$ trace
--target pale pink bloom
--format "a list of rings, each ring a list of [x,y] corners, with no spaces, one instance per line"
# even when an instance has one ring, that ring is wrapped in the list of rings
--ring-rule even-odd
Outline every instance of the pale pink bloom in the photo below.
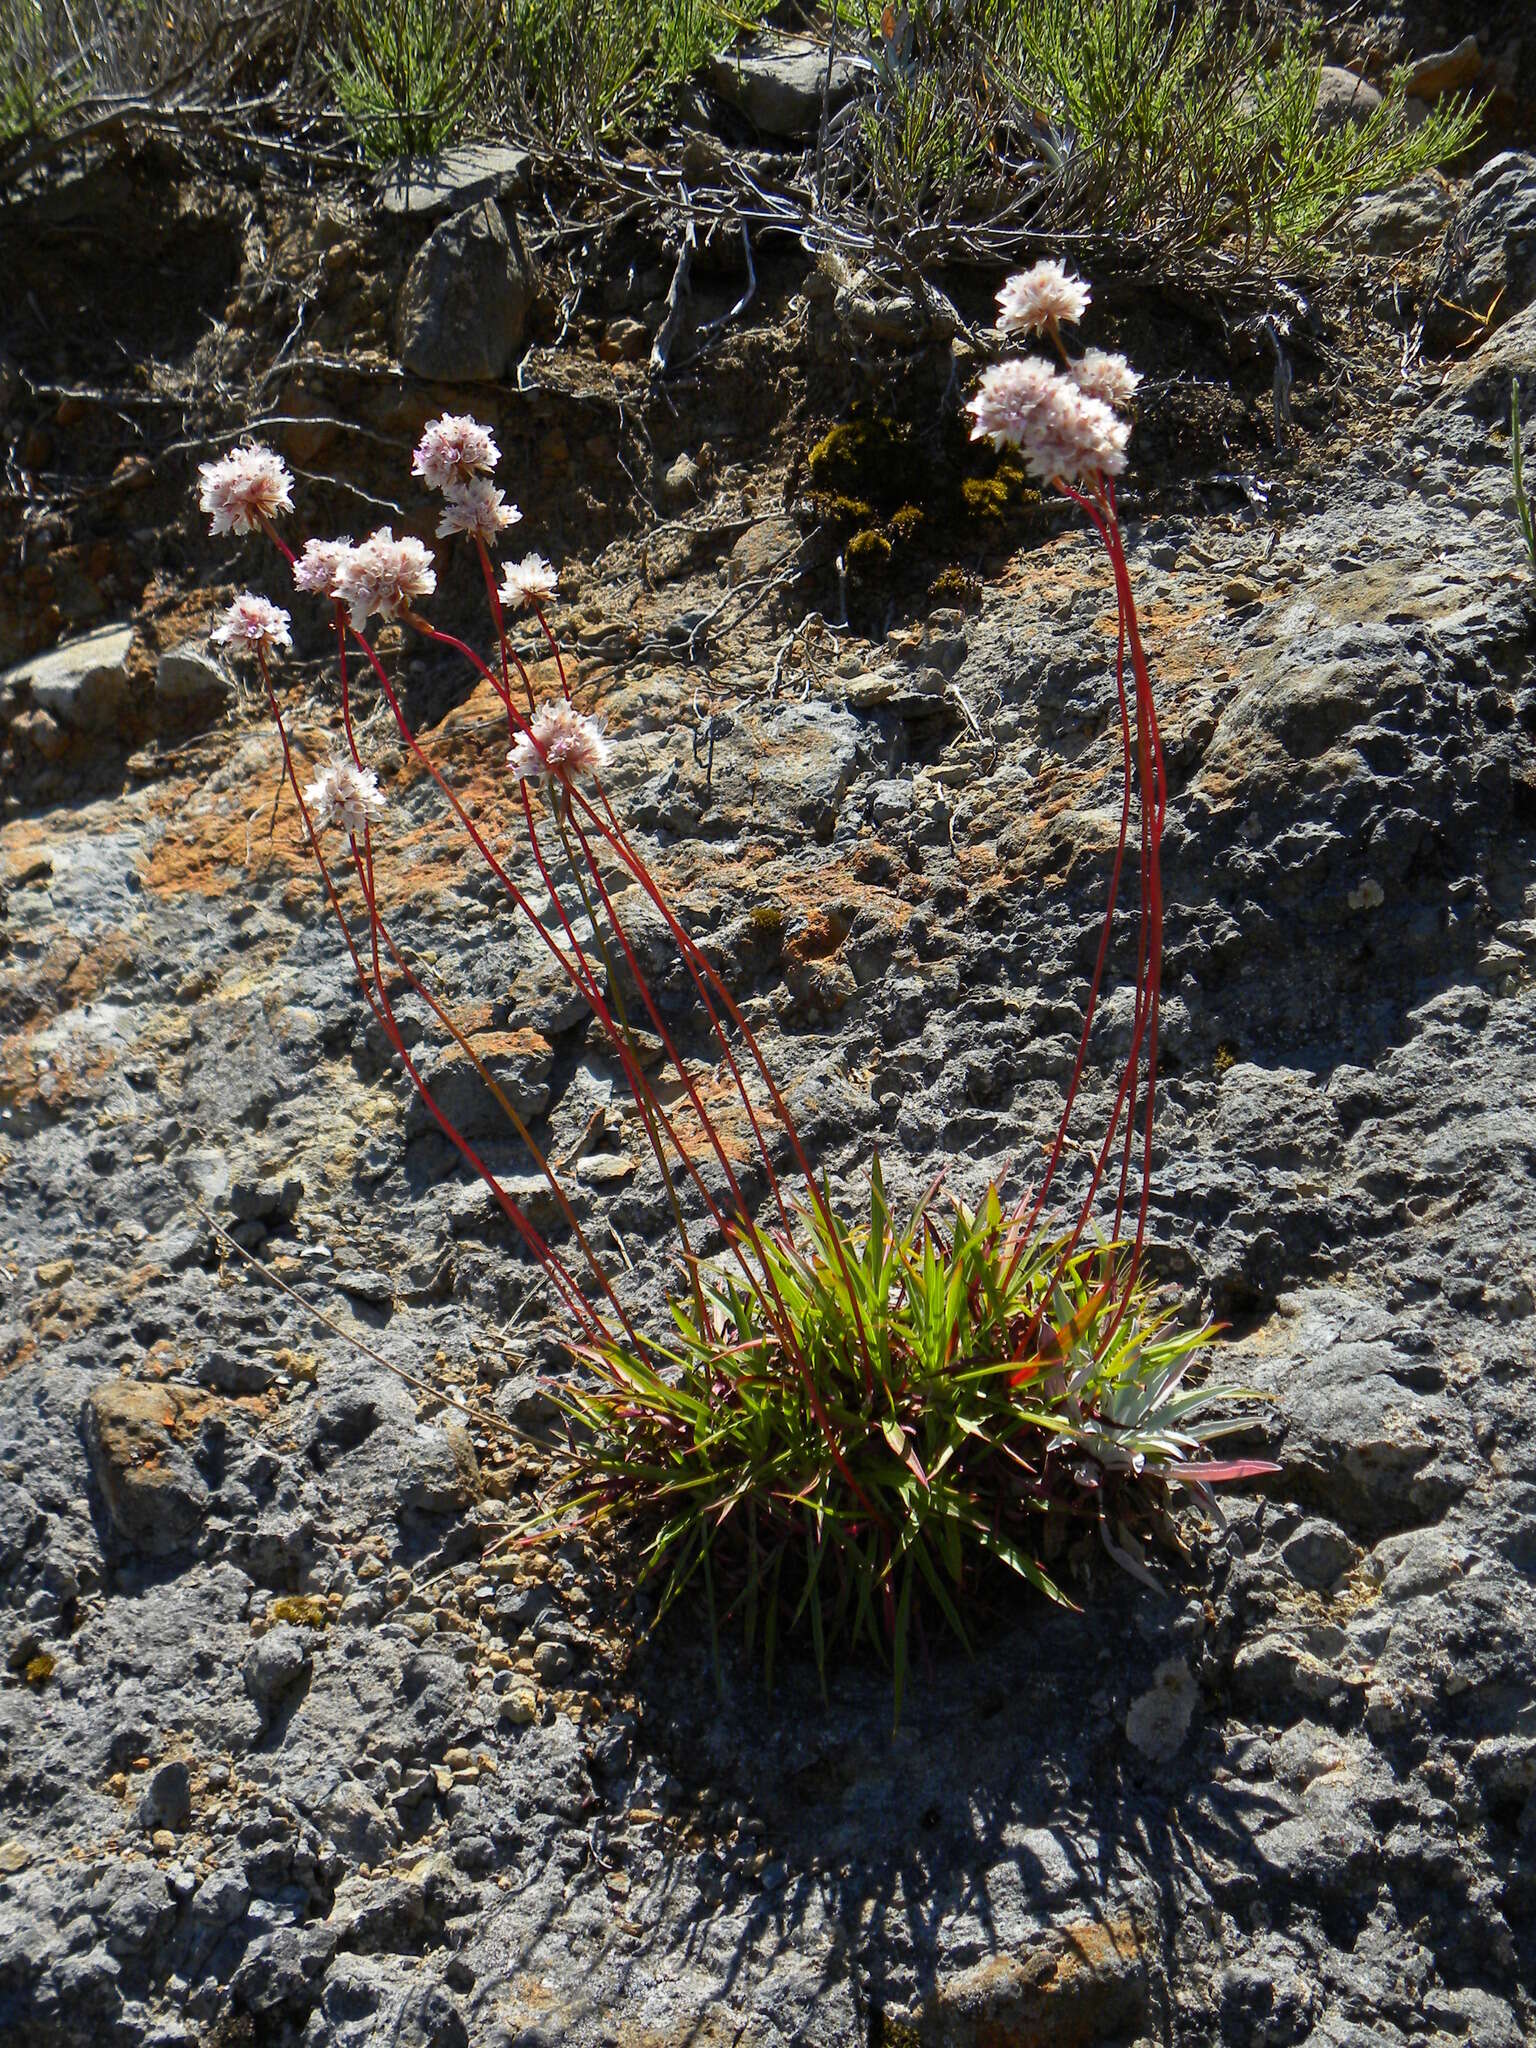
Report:
[[[1069,373],[1081,391],[1112,406],[1126,406],[1133,399],[1142,379],[1141,373],[1134,370],[1123,355],[1090,348],[1070,366]]]
[[[342,570],[354,547],[349,536],[335,541],[312,539],[307,542],[293,570],[295,586],[300,590],[333,598],[337,597],[337,583]]]
[[[1061,262],[1047,259],[1008,279],[998,293],[999,327],[1004,334],[1043,332],[1059,324],[1079,322],[1092,296],[1086,282],[1068,273]]]
[[[361,834],[369,822],[386,810],[386,802],[379,790],[375,772],[370,769],[361,769],[349,758],[343,758],[327,765],[304,791],[304,798],[316,833],[336,823],[353,836]]]
[[[261,522],[293,509],[291,475],[277,454],[262,445],[248,444],[215,461],[199,465],[199,506],[212,516],[211,533],[215,535],[253,531]]]
[[[264,653],[277,649],[291,649],[290,614],[259,595],[247,591],[239,593],[223,614],[211,637],[216,642],[236,652]]]
[[[1027,427],[1040,411],[1055,404],[1054,390],[1063,381],[1054,367],[1043,359],[1033,356],[1007,359],[985,370],[976,393],[964,408],[973,415],[972,440],[991,438],[996,445],[1019,444]]]
[[[608,760],[610,749],[600,721],[579,712],[564,698],[545,701],[532,715],[529,732],[522,733],[507,755],[507,765],[518,779],[527,780],[546,775],[566,782],[600,772]]]
[[[413,456],[412,473],[423,478],[430,489],[445,490],[451,485],[465,483],[476,474],[492,472],[501,454],[488,429],[471,417],[446,414],[428,423]]]
[[[1130,428],[1105,402],[1080,390],[1076,383],[1037,359],[1020,359],[995,365],[984,372],[976,394],[967,407],[974,419],[971,439],[992,439],[995,445],[1009,444],[1018,447],[1030,472],[1044,481],[1071,481],[1096,474],[1111,476],[1124,472]]]
[[[501,491],[487,477],[474,477],[465,482],[449,484],[444,489],[445,507],[437,529],[440,538],[460,532],[493,547],[497,544],[501,531],[521,521],[522,515],[516,504],[507,504]]]
[[[507,567],[499,591],[500,600],[509,610],[528,606],[540,611],[557,596],[557,573],[546,559],[535,552],[526,556],[521,562]]]
[[[334,595],[349,607],[353,630],[361,633],[373,611],[388,621],[409,610],[416,599],[435,591],[436,579],[432,554],[418,539],[408,535],[396,540],[390,527],[383,527],[351,549],[338,570]]]

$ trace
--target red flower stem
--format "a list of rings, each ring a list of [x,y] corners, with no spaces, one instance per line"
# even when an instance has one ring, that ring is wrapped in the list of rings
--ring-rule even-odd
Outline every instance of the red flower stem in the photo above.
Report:
[[[754,1291],[760,1295],[765,1282],[778,1312],[782,1337],[790,1348],[794,1348],[793,1325],[760,1244],[757,1227],[715,1125],[704,1104],[689,1069],[674,1044],[639,967],[633,948],[602,878],[595,852],[572,813],[568,819],[581,847],[583,858],[653,1025],[658,1032],[719,1163],[736,1206],[737,1215],[762,1265],[761,1282],[754,1280]],[[616,985],[610,972],[610,986]]]
[[[690,936],[679,942],[680,954],[700,998],[750,1124],[785,1234],[793,1230],[782,1190],[756,1110],[726,1034],[694,959],[702,957]],[[628,846],[605,788],[599,783],[594,784],[611,828],[604,836],[619,849],[627,867],[645,884],[648,874],[638,854]]]
[[[489,1187],[513,1225],[518,1228],[558,1286],[560,1276],[551,1264],[552,1255],[519,1209],[441,1111],[407,1054],[381,987],[372,983],[351,933],[294,766],[288,733],[278,704],[264,650],[258,649],[259,666],[283,753],[285,771],[330,902],[369,1007],[436,1120]],[[579,1321],[601,1336],[602,1326],[577,1291],[570,1305]]]
[[[548,624],[543,608],[534,602],[532,608],[556,662],[563,693],[566,699],[570,700],[570,689],[565,667],[559,646]]]
[[[743,1035],[793,1149],[811,1197],[813,1207],[828,1225],[828,1234],[835,1247],[859,1341],[867,1391],[873,1388],[873,1369],[862,1314],[858,1306],[850,1268],[826,1198],[813,1175],[796,1126],[751,1031],[721,979],[675,917],[640,857],[629,848],[601,784],[596,784],[613,829],[599,825],[665,919],[687,962],[696,963],[716,990],[730,1018]],[[590,805],[582,799],[583,808],[595,817]]]
[[[397,968],[411,990],[425,1002],[471,1062],[534,1159],[549,1187],[603,1294],[607,1297],[631,1342],[639,1344],[639,1339],[603,1268],[592,1249],[566,1193],[527,1126],[446,1006],[423,984],[404,957],[377,905],[370,834],[365,833],[366,867],[364,890],[371,916]]]
[[[574,804],[578,804],[604,837],[636,875],[660,910],[684,954],[685,963],[703,1000],[712,1025],[722,1045],[747,1112],[785,1228],[789,1229],[789,1222],[770,1155],[754,1110],[708,996],[693,965],[694,958],[702,958],[662,897],[644,864],[624,839],[616,817],[601,785],[596,785],[607,815],[607,821],[595,810],[585,795],[562,778],[557,778]],[[712,1123],[698,1100],[691,1077],[653,1006],[641,975],[631,956],[631,966],[669,1057],[684,1086],[693,1096],[705,1130],[736,1197],[740,1201],[740,1191]],[[469,661],[481,676],[495,685],[495,679],[473,650],[463,641],[432,626],[412,613],[409,621],[427,637],[451,647]],[[524,798],[530,836],[546,887],[557,905],[559,898],[537,846],[537,836]],[[516,714],[518,723],[541,759],[548,763],[545,750],[522,715]],[[782,1120],[788,1121],[788,1113],[780,1098],[775,1103]],[[807,1167],[807,1177],[814,1199],[819,1199]],[[758,1056],[758,1063],[771,1089],[773,1085]],[[790,1125],[790,1133],[798,1151],[799,1139]],[[574,936],[566,922],[567,935],[574,947]],[[588,865],[596,870],[587,847]],[[742,1215],[747,1213],[743,1202]]]
[[[510,713],[510,687],[509,658],[515,662],[528,697],[529,711],[534,708],[534,697],[530,678],[520,659],[510,647],[506,630],[504,614],[494,576],[494,571],[484,541],[477,536],[476,542],[500,651],[503,689],[501,694],[509,709],[509,732],[515,741],[516,735]]]

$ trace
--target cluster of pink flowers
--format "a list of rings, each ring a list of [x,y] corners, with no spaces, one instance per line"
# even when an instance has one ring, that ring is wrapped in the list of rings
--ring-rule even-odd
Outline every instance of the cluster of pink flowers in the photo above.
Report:
[[[557,593],[557,573],[541,554],[534,552],[526,556],[520,563],[508,566],[504,572],[499,594],[502,603],[510,609],[531,608],[539,612],[554,599]]]
[[[608,761],[609,747],[601,721],[583,714],[562,697],[542,703],[532,716],[529,731],[519,737],[507,755],[507,766],[519,781],[545,776],[566,782],[599,774]]]
[[[246,444],[221,459],[199,466],[199,501],[201,509],[211,515],[213,535],[250,532],[293,509],[291,473],[272,450],[257,444]]]
[[[373,770],[358,767],[352,760],[343,758],[326,766],[304,790],[304,799],[317,833],[338,824],[353,837],[360,835],[369,823],[387,807]]]
[[[1059,328],[1079,321],[1091,300],[1088,286],[1055,261],[1044,261],[1009,279],[998,293],[999,329],[1003,334],[1043,334],[1063,353],[1063,369],[1039,357],[1010,358],[987,368],[967,408],[973,419],[972,437],[1018,448],[1031,474],[1046,482],[1076,483],[1119,476],[1126,466],[1130,426],[1115,409],[1130,402],[1141,380],[1123,356],[1092,348],[1075,360],[1065,356]]]
[[[362,637],[370,619],[412,619],[416,604],[437,588],[433,554],[421,540],[385,526],[361,540],[309,538],[299,555],[288,554],[296,588],[345,608],[353,632]],[[501,454],[489,430],[471,417],[446,414],[428,423],[413,454],[412,471],[444,498],[438,536],[462,533],[488,549],[523,516],[490,478]],[[216,533],[267,530],[280,513],[292,510],[292,477],[273,450],[251,443],[200,470],[199,500]],[[515,778],[565,783],[599,774],[609,758],[609,744],[601,725],[561,697],[540,705],[506,756]],[[385,807],[374,773],[345,759],[326,768],[303,793],[317,832],[338,823],[355,836]],[[255,593],[242,592],[223,615],[212,636],[220,644],[264,657],[291,644],[289,614]],[[505,569],[497,597],[508,610],[531,609],[541,618],[558,593],[557,571],[535,551]],[[487,558],[484,569],[489,589],[493,573]]]
[[[222,615],[212,634],[212,640],[236,653],[266,653],[291,648],[290,614],[258,594],[247,591],[240,593]]]

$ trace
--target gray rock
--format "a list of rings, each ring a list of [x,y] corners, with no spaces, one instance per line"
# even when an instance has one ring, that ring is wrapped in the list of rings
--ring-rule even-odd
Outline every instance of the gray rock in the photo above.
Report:
[[[521,241],[489,198],[466,208],[437,227],[412,262],[401,292],[397,317],[399,354],[403,366],[415,375],[440,381],[493,382],[508,374],[520,346],[534,291],[533,277]]]
[[[313,1662],[308,1633],[287,1622],[270,1628],[253,1643],[244,1661],[243,1678],[246,1693],[265,1717],[293,1690],[309,1677]]]
[[[1328,1522],[1314,1519],[1305,1522],[1280,1548],[1288,1568],[1300,1583],[1316,1590],[1324,1590],[1335,1583],[1354,1561],[1357,1551],[1343,1532]]]
[[[829,74],[828,46],[805,37],[769,33],[710,60],[707,77],[715,90],[766,135],[787,139],[809,135],[819,127]],[[835,108],[848,98],[857,84],[860,67],[851,55],[840,52],[832,61],[830,72],[830,106]]]
[[[228,671],[197,642],[188,642],[163,652],[156,663],[155,710],[157,724],[165,731],[214,721],[227,706],[233,695],[233,683]]]
[[[185,1762],[177,1760],[163,1765],[153,1772],[137,1804],[137,1816],[140,1826],[149,1833],[163,1827],[178,1831],[186,1826],[192,1811],[190,1773]]]
[[[297,1214],[303,1195],[303,1183],[296,1178],[288,1177],[282,1181],[238,1179],[231,1182],[228,1197],[231,1213],[240,1221],[292,1221]]]
[[[1364,120],[1382,104],[1382,94],[1359,74],[1335,65],[1324,65],[1320,69],[1317,100],[1317,126],[1326,133],[1348,122]]]
[[[317,1816],[350,1864],[376,1864],[388,1856],[400,1840],[399,1826],[357,1779],[343,1777],[317,1807]]]
[[[125,623],[105,626],[20,663],[0,677],[0,699],[28,685],[33,703],[65,730],[99,735],[115,730],[128,699],[127,661],[132,643],[132,626]]]
[[[1430,241],[1445,225],[1455,211],[1455,196],[1447,184],[1435,174],[1427,173],[1389,192],[1367,195],[1352,206],[1340,226],[1340,234],[1356,247],[1374,256],[1394,256],[1412,253]]]
[[[1476,327],[1457,306],[1479,317],[1491,314],[1494,327],[1505,324],[1536,298],[1536,155],[1507,151],[1482,166],[1469,181],[1467,196],[1451,222],[1441,260],[1430,282],[1423,322],[1424,347],[1433,356],[1449,355],[1475,335]]]
[[[401,2048],[468,2048],[469,2035],[463,2018],[449,1994],[439,1985],[428,1983],[412,1987],[399,2006],[389,2038]]]
[[[1512,383],[1520,386],[1522,423],[1529,423],[1536,400],[1536,303],[1532,303],[1497,331],[1472,354],[1449,369],[1439,393],[1419,417],[1422,429],[1471,454],[1486,445],[1486,427],[1495,423],[1508,425]],[[1462,422],[1475,425],[1475,431],[1467,434]]]
[[[478,1464],[472,1443],[462,1425],[453,1421],[441,1427],[420,1427],[396,1447],[395,1499],[401,1508],[429,1514],[449,1514],[462,1509],[478,1497],[480,1485]]]
[[[381,170],[375,183],[384,212],[426,221],[464,209],[481,200],[525,199],[533,190],[532,159],[527,151],[503,144],[476,142],[453,146],[436,156],[398,159]]]
[[[470,1059],[457,1046],[451,1045],[419,1056],[420,1071],[442,1113],[468,1140],[514,1135],[504,1111]],[[554,1061],[548,1043],[535,1033],[519,1031],[503,1034],[484,1034],[471,1042],[477,1055],[519,1116],[530,1122],[541,1116],[550,1103],[548,1079]],[[420,1094],[412,1090],[405,1114],[406,1136],[413,1138],[441,1130]]]
[[[235,1864],[220,1864],[198,1885],[188,1904],[188,1914],[193,1923],[202,1929],[221,1930],[242,1919],[251,1901],[251,1889],[242,1869]]]
[[[168,1556],[195,1540],[209,1507],[209,1489],[184,1448],[184,1433],[197,1405],[194,1397],[179,1389],[113,1379],[96,1386],[84,1404],[82,1427],[95,1478],[117,1534],[127,1544],[153,1556]]]

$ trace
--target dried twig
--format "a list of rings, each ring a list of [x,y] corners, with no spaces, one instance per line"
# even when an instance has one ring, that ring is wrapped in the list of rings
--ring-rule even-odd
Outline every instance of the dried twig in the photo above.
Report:
[[[687,188],[680,185],[680,194],[687,213],[675,269],[667,295],[665,317],[654,339],[650,355],[650,368],[655,375],[665,374],[670,353],[684,322],[684,306],[696,243],[695,222]]]

